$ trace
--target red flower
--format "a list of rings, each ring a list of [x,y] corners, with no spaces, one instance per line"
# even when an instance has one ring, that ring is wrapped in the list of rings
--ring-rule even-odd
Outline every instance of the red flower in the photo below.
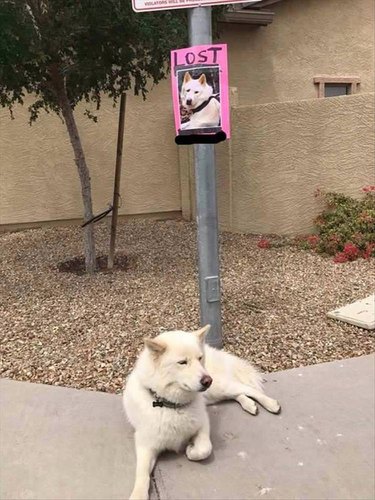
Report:
[[[362,257],[365,259],[369,259],[375,252],[375,243],[367,243],[365,251],[362,253]]]
[[[348,262],[349,259],[347,255],[343,252],[338,252],[335,256],[333,260],[336,263],[343,263]]]
[[[319,242],[319,236],[315,235],[311,235],[307,237],[307,241],[311,247],[316,247],[316,246]]]
[[[264,238],[261,238],[257,244],[258,247],[264,249],[270,248],[271,246],[271,244],[269,240]]]
[[[374,192],[375,190],[375,185],[369,185],[364,187],[363,186],[362,191],[366,193],[370,192]]]
[[[355,245],[351,242],[347,242],[344,246],[343,252],[347,257],[350,260],[354,260],[358,258],[360,254],[360,251],[356,245]]]

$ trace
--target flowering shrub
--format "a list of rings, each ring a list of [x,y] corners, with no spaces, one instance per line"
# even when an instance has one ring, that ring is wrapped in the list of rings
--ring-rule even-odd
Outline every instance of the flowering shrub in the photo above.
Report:
[[[349,259],[348,259],[347,255],[343,252],[338,252],[334,257],[333,261],[336,263],[343,263],[348,262]]]
[[[375,257],[375,186],[366,186],[362,189],[364,196],[359,200],[355,199],[339,193],[317,191],[317,196],[322,196],[326,204],[326,209],[314,220],[318,234],[305,238],[305,245],[319,252],[326,253],[334,256],[334,262],[341,263],[355,260],[360,257],[367,259],[371,257]]]
[[[260,248],[264,249],[269,248],[271,247],[271,243],[268,239],[262,238],[258,241],[257,246]]]
[[[347,256],[348,260],[355,260],[359,257],[361,252],[357,246],[351,242],[345,243],[343,253]]]
[[[314,235],[301,236],[297,236],[294,240],[295,244],[300,248],[306,250],[316,250],[320,239],[318,235],[312,234]]]
[[[306,238],[307,242],[311,248],[316,248],[320,241],[320,239],[318,235],[311,235]]]
[[[375,256],[375,243],[368,243],[367,242],[366,247],[362,255],[362,256],[364,259],[368,259],[373,256],[374,258]]]
[[[322,198],[326,206],[322,213],[317,216],[314,222],[317,229],[317,234],[296,237],[294,241],[271,237],[271,239],[261,237],[257,244],[258,248],[266,249],[296,244],[300,248],[333,255],[335,263],[343,263],[353,261],[359,258],[368,259],[375,256],[375,186],[371,185],[362,188],[363,196],[360,200],[338,193],[330,192],[326,193],[319,189],[315,191],[314,196]]]

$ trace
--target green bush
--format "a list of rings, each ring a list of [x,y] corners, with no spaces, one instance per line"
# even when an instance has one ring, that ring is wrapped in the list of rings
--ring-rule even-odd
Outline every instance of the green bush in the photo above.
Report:
[[[317,235],[313,235],[304,239],[305,244],[319,252],[335,256],[335,262],[345,262],[357,259],[358,257],[369,258],[375,256],[375,186],[367,186],[363,188],[364,196],[360,199],[356,199],[339,193],[318,191],[316,195],[322,197],[326,206],[322,213],[316,218],[314,222],[317,228]]]

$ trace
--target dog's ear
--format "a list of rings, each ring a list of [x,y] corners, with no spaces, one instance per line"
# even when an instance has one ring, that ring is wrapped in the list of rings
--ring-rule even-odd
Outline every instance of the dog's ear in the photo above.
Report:
[[[183,81],[184,84],[191,80],[192,78],[189,72],[185,72],[185,73]]]
[[[145,338],[144,341],[145,345],[153,354],[160,355],[164,353],[166,349],[166,347],[161,341],[157,339]]]
[[[203,73],[202,73],[199,78],[198,81],[201,85],[206,85],[207,81],[206,79],[206,75]]]
[[[205,339],[206,336],[211,327],[211,325],[207,324],[209,325],[206,325],[200,329],[194,332],[194,333],[198,338],[201,343],[204,343]]]

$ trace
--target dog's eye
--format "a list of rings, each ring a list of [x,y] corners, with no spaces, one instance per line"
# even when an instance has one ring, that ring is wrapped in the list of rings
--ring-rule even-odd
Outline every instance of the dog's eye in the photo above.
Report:
[[[200,361],[202,361],[203,357],[204,356],[201,356],[197,359]]]
[[[178,364],[182,365],[186,365],[187,364],[187,360],[180,360],[182,361],[178,361]]]
[[[186,92],[190,92],[190,89],[187,89]]]
[[[198,91],[193,92],[196,94],[198,94]]]

